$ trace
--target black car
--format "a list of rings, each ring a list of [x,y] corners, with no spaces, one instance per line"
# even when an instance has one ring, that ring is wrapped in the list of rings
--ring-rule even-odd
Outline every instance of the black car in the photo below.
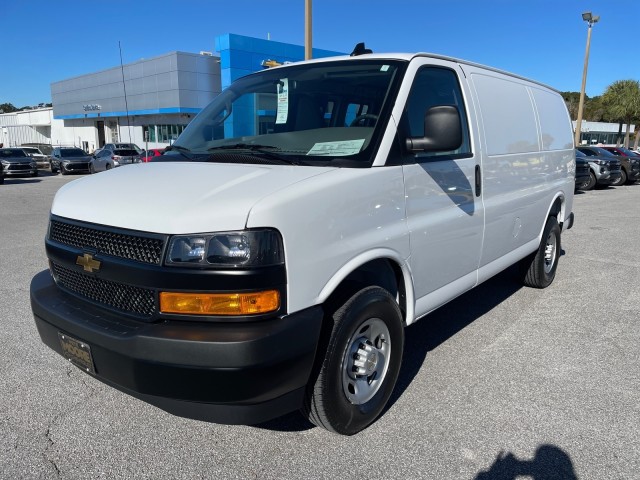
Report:
[[[64,175],[71,173],[90,173],[90,165],[92,157],[83,150],[76,147],[55,147],[52,152],[51,157],[51,172],[56,174],[59,170]]]
[[[589,162],[586,155],[577,149],[575,153],[576,159],[575,184],[575,190],[586,190],[590,183],[590,169]]]
[[[2,165],[1,179],[11,176],[30,176],[34,177],[38,175],[37,165],[35,160],[24,152],[21,148],[2,148],[0,151],[0,162]]]

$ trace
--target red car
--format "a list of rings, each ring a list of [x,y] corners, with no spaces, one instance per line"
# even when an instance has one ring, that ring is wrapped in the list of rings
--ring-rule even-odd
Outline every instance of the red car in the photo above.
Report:
[[[151,162],[154,158],[160,156],[164,153],[164,149],[150,149],[147,151],[142,151],[140,157],[143,163],[144,162]]]

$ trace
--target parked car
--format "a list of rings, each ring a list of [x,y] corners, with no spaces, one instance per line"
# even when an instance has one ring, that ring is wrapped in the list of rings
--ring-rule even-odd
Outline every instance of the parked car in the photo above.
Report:
[[[34,177],[38,175],[38,171],[36,162],[34,159],[24,152],[22,148],[2,148],[0,151],[0,162],[2,163],[3,177],[4,178],[11,176],[30,176]]]
[[[576,157],[575,187],[576,190],[586,190],[589,188],[585,188],[590,184],[591,177],[590,176],[590,171],[589,162],[586,155],[580,151],[576,149],[575,155]]]
[[[621,161],[614,155],[598,147],[591,147],[581,146],[576,149],[584,154],[588,157],[590,168],[590,179],[589,183],[585,185],[583,189],[588,190],[592,189],[597,185],[605,186],[618,184],[621,177]]]
[[[33,158],[36,162],[38,168],[49,168],[50,164],[50,157],[42,153],[40,149],[36,147],[26,146],[19,147],[28,155]]]
[[[83,150],[76,147],[55,147],[52,152],[51,165],[51,172],[54,173],[60,172],[64,175],[71,173],[90,173],[90,163],[93,158]]]
[[[89,165],[89,169],[91,173],[96,173],[102,171],[109,170],[116,166],[114,161],[112,157],[112,151],[108,150],[99,150],[93,154],[91,161]]]
[[[640,155],[624,147],[608,147],[606,146],[601,148],[618,157],[622,163],[622,176],[620,184],[634,184],[640,177]]]
[[[141,163],[140,155],[137,150],[129,148],[121,148],[111,151],[111,157],[115,166],[120,166],[132,164],[137,163]]]
[[[99,150],[108,150],[112,151],[120,149],[126,149],[131,150],[131,149],[135,150],[137,154],[139,154],[143,151],[136,144],[130,143],[107,143]]]
[[[150,149],[146,151],[143,151],[141,155],[140,154],[141,161],[145,163],[150,162],[156,157],[162,156],[164,152],[164,149]]]

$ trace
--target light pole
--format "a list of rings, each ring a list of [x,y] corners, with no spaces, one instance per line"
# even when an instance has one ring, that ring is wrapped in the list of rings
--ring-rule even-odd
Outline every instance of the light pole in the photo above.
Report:
[[[583,20],[588,23],[588,31],[584,64],[581,89],[579,103],[574,140],[576,146],[580,145],[581,129],[581,125],[582,121],[586,83],[588,65],[590,45],[592,26],[600,20],[600,16],[595,16],[590,12],[584,12],[582,15]]]
[[[312,0],[305,0],[305,59],[308,60],[312,58]]]

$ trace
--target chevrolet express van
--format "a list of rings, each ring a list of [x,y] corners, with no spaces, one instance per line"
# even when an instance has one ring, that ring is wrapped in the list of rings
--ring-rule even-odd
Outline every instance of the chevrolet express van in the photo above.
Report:
[[[49,269],[33,277],[30,302],[41,341],[95,378],[176,415],[229,424],[254,424],[300,409],[315,425],[350,436],[377,420],[392,392],[402,364],[405,327],[513,264],[520,264],[524,284],[541,289],[552,283],[558,266],[562,232],[572,226],[575,162],[570,119],[560,94],[544,85],[477,64],[431,54],[366,54],[315,60],[268,69],[237,80],[196,116],[161,161],[114,170],[65,184],[54,198],[46,241]]]

